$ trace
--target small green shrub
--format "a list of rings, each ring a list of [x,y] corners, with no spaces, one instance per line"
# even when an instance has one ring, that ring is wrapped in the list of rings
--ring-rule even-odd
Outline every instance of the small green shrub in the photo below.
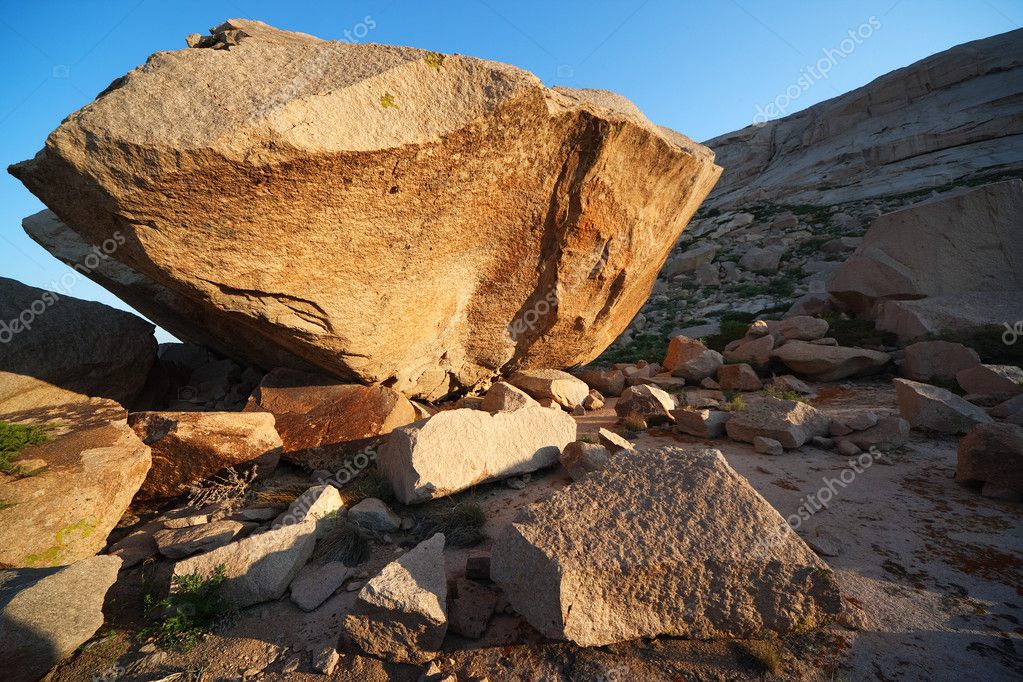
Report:
[[[722,405],[723,409],[730,412],[736,412],[744,410],[746,407],[746,402],[742,396],[737,396]]]
[[[394,492],[387,478],[375,466],[368,469],[354,480],[342,488],[342,492],[346,505],[350,506],[368,498],[376,498],[388,503],[395,499]]]
[[[231,605],[220,595],[220,588],[227,578],[224,565],[219,565],[212,576],[204,577],[198,573],[173,577],[171,594],[163,600],[154,601],[150,593],[144,597],[145,618],[157,622],[153,628],[158,640],[165,645],[189,648],[219,625],[232,610]]]
[[[708,336],[703,339],[705,345],[710,349],[719,352],[723,352],[725,347],[733,341],[744,338],[751,322],[723,318],[720,327],[720,331],[716,334]]]
[[[26,447],[43,443],[48,440],[47,427],[43,426],[29,426],[0,421],[0,472],[7,474],[16,475],[24,473],[23,468],[15,464],[14,460],[20,451]]]
[[[897,341],[897,336],[891,332],[876,330],[872,321],[856,319],[847,319],[833,314],[820,316],[829,323],[828,336],[836,339],[840,346],[853,347],[874,347],[895,345]]]
[[[774,386],[769,386],[764,389],[764,394],[769,397],[773,397],[783,400],[795,401],[810,404],[811,401],[805,396],[797,392],[790,389],[784,389]]]

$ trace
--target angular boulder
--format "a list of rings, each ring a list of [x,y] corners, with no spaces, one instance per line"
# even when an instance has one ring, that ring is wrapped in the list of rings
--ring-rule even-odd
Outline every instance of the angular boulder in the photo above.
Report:
[[[771,352],[771,358],[778,360],[795,373],[815,381],[837,381],[845,378],[870,375],[878,372],[890,361],[891,356],[887,353],[859,348],[836,346],[828,346],[794,340]]]
[[[624,391],[615,405],[615,411],[618,416],[623,419],[633,415],[641,417],[649,424],[653,425],[674,422],[672,412],[676,406],[675,402],[671,395],[657,387],[645,384],[631,386]]]
[[[676,423],[677,429],[681,432],[701,438],[721,438],[725,432],[725,424],[732,417],[732,412],[706,409],[683,408],[671,411]]]
[[[957,456],[956,480],[962,483],[974,485],[991,484],[1023,494],[1023,426],[1006,423],[979,424],[960,440]]]
[[[62,293],[30,287],[14,280],[0,277],[0,371],[32,377],[70,391],[96,397],[108,398],[129,407],[142,389],[158,353],[153,325],[134,315],[96,302],[80,300]],[[77,281],[81,274],[65,275]],[[94,253],[90,253],[92,258],[100,258]]]
[[[354,606],[345,619],[345,630],[354,643],[368,653],[396,662],[422,664],[436,657],[447,630],[447,583],[443,551],[446,537],[439,532],[386,566],[362,588]]]
[[[174,576],[197,574],[204,579],[212,577],[222,565],[227,578],[220,588],[220,594],[235,607],[242,608],[263,602],[279,599],[311,556],[316,543],[316,522],[311,520],[284,526],[253,535],[210,551],[176,562],[173,571]]]
[[[810,341],[822,338],[826,335],[830,324],[825,320],[816,317],[797,315],[784,318],[779,327],[779,330],[784,338],[791,340],[797,340]]]
[[[1023,368],[1011,365],[977,364],[961,370],[955,374],[956,381],[967,394],[990,396],[999,402],[1023,394]]]
[[[992,418],[981,408],[970,403],[946,389],[922,383],[897,378],[893,380],[896,389],[899,412],[913,429],[953,434],[965,434],[976,425],[991,422]]]
[[[837,583],[825,564],[788,528],[784,520],[726,461],[718,450],[666,448],[617,455],[601,470],[523,510],[513,524],[494,542],[490,576],[504,591],[514,609],[546,637],[569,640],[588,647],[665,634],[692,638],[753,637],[825,625],[841,609]]]
[[[750,400],[744,409],[734,412],[725,425],[728,436],[734,440],[750,443],[758,436],[778,441],[787,449],[797,448],[817,436],[825,436],[829,433],[830,419],[827,415],[806,403],[769,397]]]
[[[602,445],[580,441],[575,441],[565,446],[560,456],[561,463],[573,480],[578,480],[586,475],[603,467],[611,455],[610,451]]]
[[[1009,291],[966,292],[913,300],[887,300],[877,304],[875,324],[877,329],[896,334],[900,342],[905,343],[948,332],[969,331],[987,327],[997,328],[1000,333],[1006,320],[1023,320],[1023,290]]]
[[[553,369],[536,369],[517,372],[509,378],[509,383],[525,392],[534,399],[550,399],[565,408],[570,410],[581,405],[588,395],[590,389],[584,381],[566,372]]]
[[[769,363],[771,351],[775,348],[776,341],[773,335],[765,333],[759,336],[747,336],[735,343],[734,347],[726,348],[723,357],[730,362],[753,362],[759,365],[765,365]]]
[[[422,502],[454,493],[479,483],[533,471],[556,463],[564,446],[576,439],[576,423],[572,417],[559,410],[538,406],[491,414],[480,410],[458,409],[443,411],[428,419],[394,430],[380,449],[377,458],[377,465],[390,483],[398,499],[405,504]]]
[[[40,154],[9,169],[87,242],[98,243],[119,231],[126,241],[113,255],[118,264],[94,277],[181,340],[205,339],[222,353],[264,367],[317,368],[344,380],[387,385],[404,394],[433,398],[486,381],[506,367],[568,367],[591,361],[620,334],[644,302],[677,238],[721,172],[708,149],[671,130],[651,124],[627,99],[604,91],[549,89],[529,72],[496,62],[394,46],[327,41],[234,18],[185,50],[159,52],[53,131]],[[195,108],[216,91],[217,106]]]
[[[190,485],[228,468],[255,467],[260,475],[270,474],[276,466],[282,450],[282,441],[274,426],[274,415],[266,413],[207,412],[141,412],[130,415],[129,424],[138,436],[152,451],[152,466],[139,492],[142,499],[171,498],[184,493]]]
[[[755,391],[762,389],[763,384],[759,377],[750,365],[743,363],[722,365],[717,371],[717,380],[722,390]]]
[[[1023,291],[1023,180],[1015,179],[962,190],[881,216],[873,222],[860,247],[837,271],[829,287],[830,293],[856,312],[869,312],[877,301],[934,297],[970,292]]]
[[[145,479],[151,463],[150,450],[127,424],[127,412],[113,400],[87,397],[37,382],[30,388],[25,387],[25,378],[16,376],[9,383],[0,372],[0,394],[5,384],[19,386],[25,391],[6,400],[0,410],[0,420],[14,424],[44,426],[45,442],[22,448],[12,462],[22,472],[11,475],[0,473],[0,564],[16,567],[44,567],[68,564],[94,555],[105,546],[107,537],[119,521]],[[48,402],[52,400],[67,402],[38,406],[41,395]]]
[[[861,431],[857,431],[843,436],[844,440],[849,442],[864,450],[868,450],[872,447],[887,449],[897,448],[905,444],[909,439],[910,425],[908,421],[900,417],[890,416],[879,419],[877,424]]]
[[[619,396],[625,387],[625,375],[621,370],[613,369],[611,370],[587,370],[579,373],[579,378],[583,380],[587,385],[603,394],[607,396]]]
[[[958,372],[981,364],[980,358],[976,351],[962,344],[943,341],[922,341],[906,346],[904,360],[900,372],[903,377],[914,381],[925,382],[935,379],[947,380],[955,378]]]
[[[723,363],[723,359],[720,353],[709,349],[701,342],[679,334],[670,340],[666,355],[662,364],[665,370],[669,371],[673,376],[681,377],[690,382],[697,383],[704,378],[713,377],[717,370]]]
[[[534,406],[538,404],[528,393],[506,382],[498,382],[488,390],[480,405],[481,409],[491,413],[505,411],[510,411],[525,407]]]
[[[416,421],[416,412],[409,400],[395,391],[383,386],[365,386],[342,383],[326,376],[279,368],[265,376],[245,407],[245,412],[270,412],[275,418],[275,427],[283,442],[283,459],[313,469],[322,468],[335,469],[345,457],[372,444],[395,428]]]
[[[37,682],[62,660],[91,638],[104,622],[103,606],[106,594],[117,578],[122,560],[112,556],[95,556],[55,569],[0,570],[0,657],[4,665],[4,680],[11,682]]]

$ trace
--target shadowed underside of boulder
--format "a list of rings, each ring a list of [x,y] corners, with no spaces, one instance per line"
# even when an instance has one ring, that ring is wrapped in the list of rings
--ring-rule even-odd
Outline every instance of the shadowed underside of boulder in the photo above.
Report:
[[[199,341],[261,366],[317,367],[343,379],[382,383],[410,395],[436,397],[518,367],[569,366],[589,361],[618,336],[641,306],[678,235],[720,174],[709,150],[672,131],[652,125],[630,102],[610,93],[545,88],[533,75],[508,65],[457,55],[440,55],[410,48],[331,42],[234,19],[198,47],[156,54],[54,130],[38,156],[10,169],[57,214],[35,216],[25,229],[60,258],[119,233],[125,241],[92,276],[180,338]]]

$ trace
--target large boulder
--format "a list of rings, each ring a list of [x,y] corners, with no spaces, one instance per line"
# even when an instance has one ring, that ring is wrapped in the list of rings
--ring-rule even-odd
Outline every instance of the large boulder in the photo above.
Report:
[[[673,131],[652,124],[626,99],[606,91],[551,89],[520,68],[470,57],[383,45],[325,41],[234,18],[188,49],[160,52],[115,83],[51,134],[40,154],[9,169],[86,242],[97,243],[119,232],[125,243],[112,255],[117,264],[94,277],[181,340],[207,339],[222,353],[265,367],[315,367],[345,380],[388,385],[402,393],[433,398],[487,381],[505,368],[575,366],[594,358],[624,330],[648,295],[677,238],[721,172],[708,149]],[[216,92],[216,106],[195,107]]]
[[[336,468],[342,459],[370,445],[396,428],[414,422],[417,417],[414,407],[406,397],[388,387],[347,384],[323,375],[278,368],[265,376],[245,407],[245,412],[270,412],[275,418],[275,427],[283,442],[283,457],[289,461],[311,468]]]
[[[0,570],[0,658],[4,666],[4,679],[8,682],[37,682],[62,660],[91,638],[104,622],[103,606],[107,592],[116,580],[122,562],[118,557],[97,555],[60,568]]]
[[[80,300],[58,292],[34,288],[11,279],[0,278],[0,371],[29,376],[71,391],[91,396],[109,398],[129,407],[138,395],[156,358],[157,348],[153,325],[135,315],[95,302]],[[77,280],[81,274],[67,275]]]
[[[546,637],[570,640],[582,646],[598,646],[662,634],[692,638],[753,637],[821,626],[840,611],[838,585],[828,568],[789,528],[780,515],[726,461],[718,450],[669,448],[617,454],[602,469],[526,508],[493,546],[490,575],[502,587],[513,608]]]
[[[576,421],[562,411],[536,406],[494,414],[466,408],[443,411],[431,417],[393,431],[379,451],[376,464],[389,481],[397,498],[405,504],[422,502],[451,494],[483,482],[533,471],[557,463],[562,449],[576,438]]]
[[[1011,365],[977,364],[961,370],[955,376],[960,387],[969,394],[989,396],[1001,401],[1023,394],[1023,368]]]
[[[7,394],[7,399],[0,402],[0,421],[22,426],[42,426],[46,441],[20,449],[14,460],[15,471],[0,475],[0,564],[17,567],[44,567],[68,564],[94,555],[106,545],[107,537],[119,521],[145,479],[151,464],[150,450],[127,424],[127,412],[113,400],[81,396],[23,376],[0,374],[0,395]]]
[[[1023,426],[1006,423],[992,423],[977,425],[960,441],[957,458],[956,480],[962,483],[973,484],[988,484],[1018,492],[1023,494]]]
[[[991,417],[981,408],[970,403],[946,389],[932,385],[897,378],[893,380],[896,389],[898,406],[901,415],[914,429],[953,434],[965,434],[976,425],[993,421]]]
[[[863,376],[879,372],[891,359],[890,355],[883,352],[865,349],[839,346],[829,346],[793,340],[771,352],[771,358],[778,360],[795,373],[815,381],[835,381],[850,377]]]
[[[890,300],[879,302],[876,311],[875,327],[880,330],[896,334],[900,342],[906,343],[934,335],[985,328],[993,328],[1003,333],[1005,321],[1023,320],[1023,290],[1010,291],[967,292],[914,300]]]
[[[855,311],[869,312],[878,300],[915,299],[968,292],[1023,291],[1023,181],[1016,179],[961,191],[881,216],[874,221],[859,248],[837,271],[829,287],[830,293]]]
[[[767,397],[750,400],[743,409],[735,412],[725,424],[726,432],[731,439],[752,444],[757,436],[775,440],[781,443],[783,447],[791,449],[799,447],[816,436],[825,436],[829,432],[830,418],[819,410],[803,402]]]
[[[959,371],[981,364],[980,358],[976,351],[962,344],[938,340],[940,341],[923,341],[909,345],[904,349],[904,360],[899,372],[903,377],[914,381],[925,382],[935,379],[949,380],[954,378]]]
[[[624,391],[615,405],[615,411],[619,418],[623,419],[633,416],[641,417],[646,423],[653,425],[674,422],[672,412],[676,407],[675,399],[668,393],[654,386],[645,384],[631,386]]]
[[[687,381],[697,383],[703,379],[714,376],[718,369],[723,363],[723,359],[720,353],[707,348],[701,341],[681,335],[677,335],[670,340],[662,366],[675,377],[681,377]]]
[[[356,602],[344,621],[348,636],[365,652],[397,662],[422,664],[437,656],[447,630],[447,584],[444,556],[445,535],[438,533],[386,566],[361,589]]]
[[[274,427],[274,415],[265,413],[206,412],[141,412],[130,415],[129,423],[137,435],[152,450],[152,466],[139,492],[140,497],[147,499],[175,497],[187,491],[188,487],[227,468],[256,467],[260,475],[270,474],[276,466],[282,449],[282,441]]]

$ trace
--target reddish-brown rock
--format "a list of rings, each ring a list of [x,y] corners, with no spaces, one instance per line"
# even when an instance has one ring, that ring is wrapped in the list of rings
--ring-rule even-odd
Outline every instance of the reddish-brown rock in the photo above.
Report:
[[[328,468],[350,454],[362,449],[396,428],[416,421],[416,413],[410,401],[402,395],[386,387],[345,384],[326,376],[278,368],[266,375],[252,395],[245,412],[263,411],[272,413],[277,421],[275,427],[283,442],[283,457],[289,461],[312,468]]]

